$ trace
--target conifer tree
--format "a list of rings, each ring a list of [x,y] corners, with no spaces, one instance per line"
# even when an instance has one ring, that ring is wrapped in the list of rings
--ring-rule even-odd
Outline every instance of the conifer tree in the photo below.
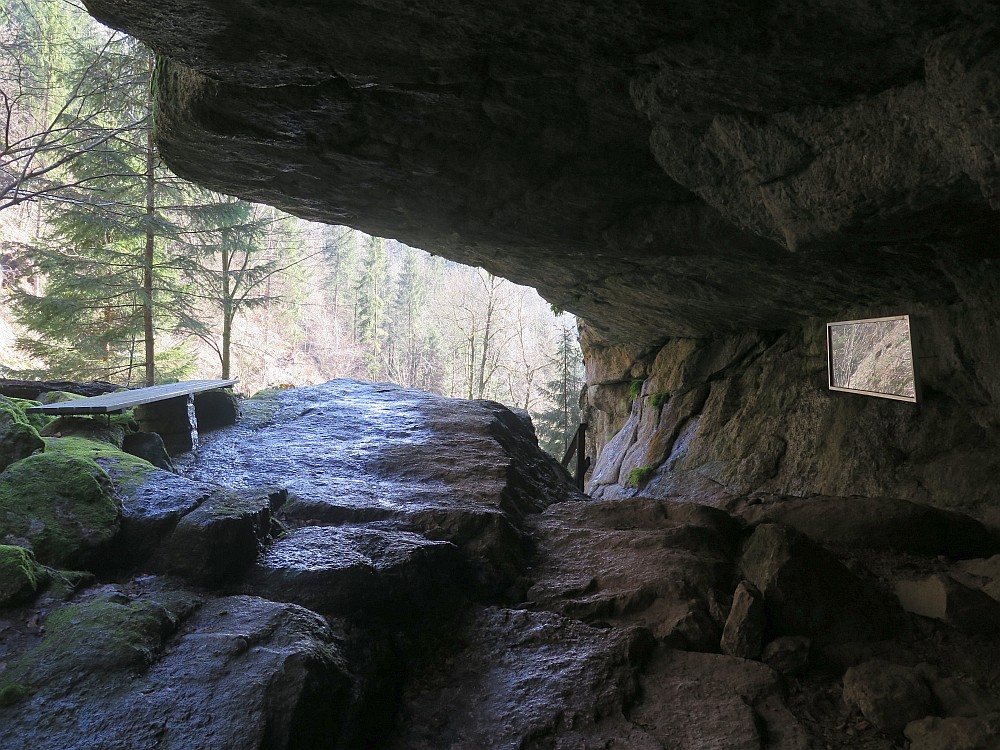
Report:
[[[355,319],[356,339],[365,348],[364,359],[367,372],[371,379],[378,380],[382,375],[384,365],[382,352],[387,332],[387,322],[385,318],[386,299],[388,283],[389,259],[385,241],[381,238],[369,237],[357,286],[356,313]]]
[[[51,230],[49,241],[31,251],[38,270],[47,281],[43,296],[22,292],[15,301],[19,321],[35,334],[19,341],[19,347],[45,363],[47,370],[68,377],[100,377],[126,383],[141,382],[150,386],[157,378],[155,341],[157,328],[173,328],[168,311],[176,308],[176,273],[164,265],[165,243],[176,234],[176,226],[166,207],[177,204],[178,180],[161,168],[152,138],[151,52],[127,37],[115,37],[112,43],[80,48],[77,66],[88,75],[108,82],[92,84],[103,96],[91,96],[86,103],[93,106],[90,122],[104,125],[110,135],[101,145],[75,155],[71,165],[74,190],[47,204],[46,216]],[[71,128],[82,113],[69,113],[64,127]],[[177,369],[167,359],[161,359],[166,370]]]
[[[552,404],[550,408],[537,416],[536,421],[541,447],[558,458],[562,457],[580,421],[580,407],[579,403],[583,382],[581,356],[575,326],[571,320],[561,319],[558,323],[558,345],[552,360],[553,377],[546,382],[542,389]],[[562,314],[559,318],[569,318]]]

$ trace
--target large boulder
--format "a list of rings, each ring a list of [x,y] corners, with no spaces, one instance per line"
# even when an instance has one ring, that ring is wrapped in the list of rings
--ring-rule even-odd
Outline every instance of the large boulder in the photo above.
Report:
[[[230,390],[224,389],[209,391],[204,391],[194,395],[195,413],[199,431],[207,431],[235,424],[240,415],[240,399]]]
[[[279,516],[291,526],[356,524],[384,521],[434,540],[451,542],[459,548],[469,565],[475,584],[484,591],[504,591],[514,582],[530,556],[530,546],[524,532],[525,520],[554,501],[582,498],[559,465],[538,448],[532,429],[510,410],[493,402],[449,399],[392,385],[336,380],[322,385],[278,391],[244,402],[244,416],[235,426],[203,435],[198,461],[186,471],[192,479],[211,483],[218,478],[216,466],[225,465],[237,488],[280,482],[290,495]]]
[[[733,560],[739,528],[726,513],[699,505],[641,498],[630,500],[556,504],[532,520],[533,536],[537,539],[538,555],[530,573],[532,584],[526,595],[532,607],[554,611],[592,623],[610,623],[618,626],[637,625],[648,627],[655,636],[676,647],[717,651],[733,585]]]
[[[778,524],[766,523],[757,527],[746,542],[739,563],[743,576],[759,589],[764,598],[769,635],[798,635],[808,637],[819,643],[829,643],[881,638],[892,634],[897,624],[897,612],[890,601],[870,583],[854,575],[832,554],[795,529]]]
[[[204,750],[227,748],[268,748],[349,747],[337,739],[343,730],[350,689],[345,664],[334,632],[320,617],[302,608],[249,597],[228,597],[201,604],[200,598],[187,591],[148,578],[128,583],[127,589],[109,588],[83,595],[79,600],[55,608],[46,618],[44,634],[9,662],[2,678],[9,689],[8,707],[0,709],[0,744],[12,750],[64,747],[145,750],[167,746]]]
[[[848,669],[843,678],[844,688],[843,696],[846,703],[857,706],[865,717],[879,729],[891,735],[899,735],[909,722],[933,714],[934,706],[931,691],[916,670],[881,660],[873,660]]]
[[[21,545],[30,548],[41,563],[54,566],[82,566],[108,545],[120,528],[121,505],[108,474],[90,458],[50,451],[24,458],[9,466],[0,476],[0,543]]]

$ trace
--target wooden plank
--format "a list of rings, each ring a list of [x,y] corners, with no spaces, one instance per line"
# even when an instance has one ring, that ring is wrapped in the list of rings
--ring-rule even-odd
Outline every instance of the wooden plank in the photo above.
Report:
[[[231,386],[239,381],[233,379],[227,380],[199,380],[153,386],[52,404],[28,407],[25,412],[49,414],[104,414],[119,413],[134,406]]]

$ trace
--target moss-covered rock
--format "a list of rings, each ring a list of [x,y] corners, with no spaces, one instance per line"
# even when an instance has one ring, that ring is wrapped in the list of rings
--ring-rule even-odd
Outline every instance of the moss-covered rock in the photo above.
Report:
[[[24,414],[25,418],[30,425],[39,431],[47,424],[55,418],[51,415],[36,413],[27,413],[27,408],[41,405],[41,401],[17,398],[9,398],[8,400],[12,403]]]
[[[0,476],[0,526],[3,536],[0,543],[14,543],[31,548],[39,561],[48,565],[76,567],[83,566],[92,552],[109,541],[118,530],[121,508],[108,474],[92,459],[57,451],[48,451],[21,460],[9,466]],[[100,444],[80,440],[94,446]]]
[[[140,671],[152,662],[166,639],[176,628],[179,622],[201,602],[199,596],[184,590],[166,591],[154,596],[133,599],[114,589],[101,591],[78,602],[66,604],[53,610],[44,623],[44,637],[39,643],[13,660],[4,673],[4,683],[10,686],[11,698],[24,697],[28,691],[71,684],[123,670]]]
[[[40,449],[44,449],[44,444],[37,431],[29,422],[21,408],[11,400],[0,396],[0,470],[4,469],[11,464],[28,456]]]
[[[121,494],[144,483],[155,468],[149,461],[118,449],[109,443],[80,436],[68,436],[56,438],[46,438],[46,453],[94,461],[108,474],[117,492]]]
[[[126,430],[124,425],[119,421],[110,421],[103,417],[93,417],[68,415],[57,417],[48,423],[39,433],[44,437],[80,437],[90,440],[106,443],[118,449],[122,449]]]
[[[16,604],[29,599],[48,582],[49,576],[47,571],[37,563],[31,551],[19,546],[0,545],[0,607]]]
[[[49,391],[39,395],[39,402],[46,405],[82,399],[84,396],[70,392],[60,391]]]

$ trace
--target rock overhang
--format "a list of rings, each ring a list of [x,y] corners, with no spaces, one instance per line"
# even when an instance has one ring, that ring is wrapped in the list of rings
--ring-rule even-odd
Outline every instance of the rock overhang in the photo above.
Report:
[[[1000,39],[993,2],[869,3],[840,0],[759,3],[743,9],[722,1],[660,3],[616,1],[532,5],[441,0],[338,3],[190,0],[138,4],[120,0],[87,0],[94,15],[147,41],[161,56],[157,77],[157,138],[165,160],[183,177],[311,219],[354,226],[530,284],[558,306],[583,316],[607,340],[651,345],[669,336],[707,336],[748,328],[778,328],[852,307],[876,309],[958,297],[970,278],[995,277],[1000,198]]]

